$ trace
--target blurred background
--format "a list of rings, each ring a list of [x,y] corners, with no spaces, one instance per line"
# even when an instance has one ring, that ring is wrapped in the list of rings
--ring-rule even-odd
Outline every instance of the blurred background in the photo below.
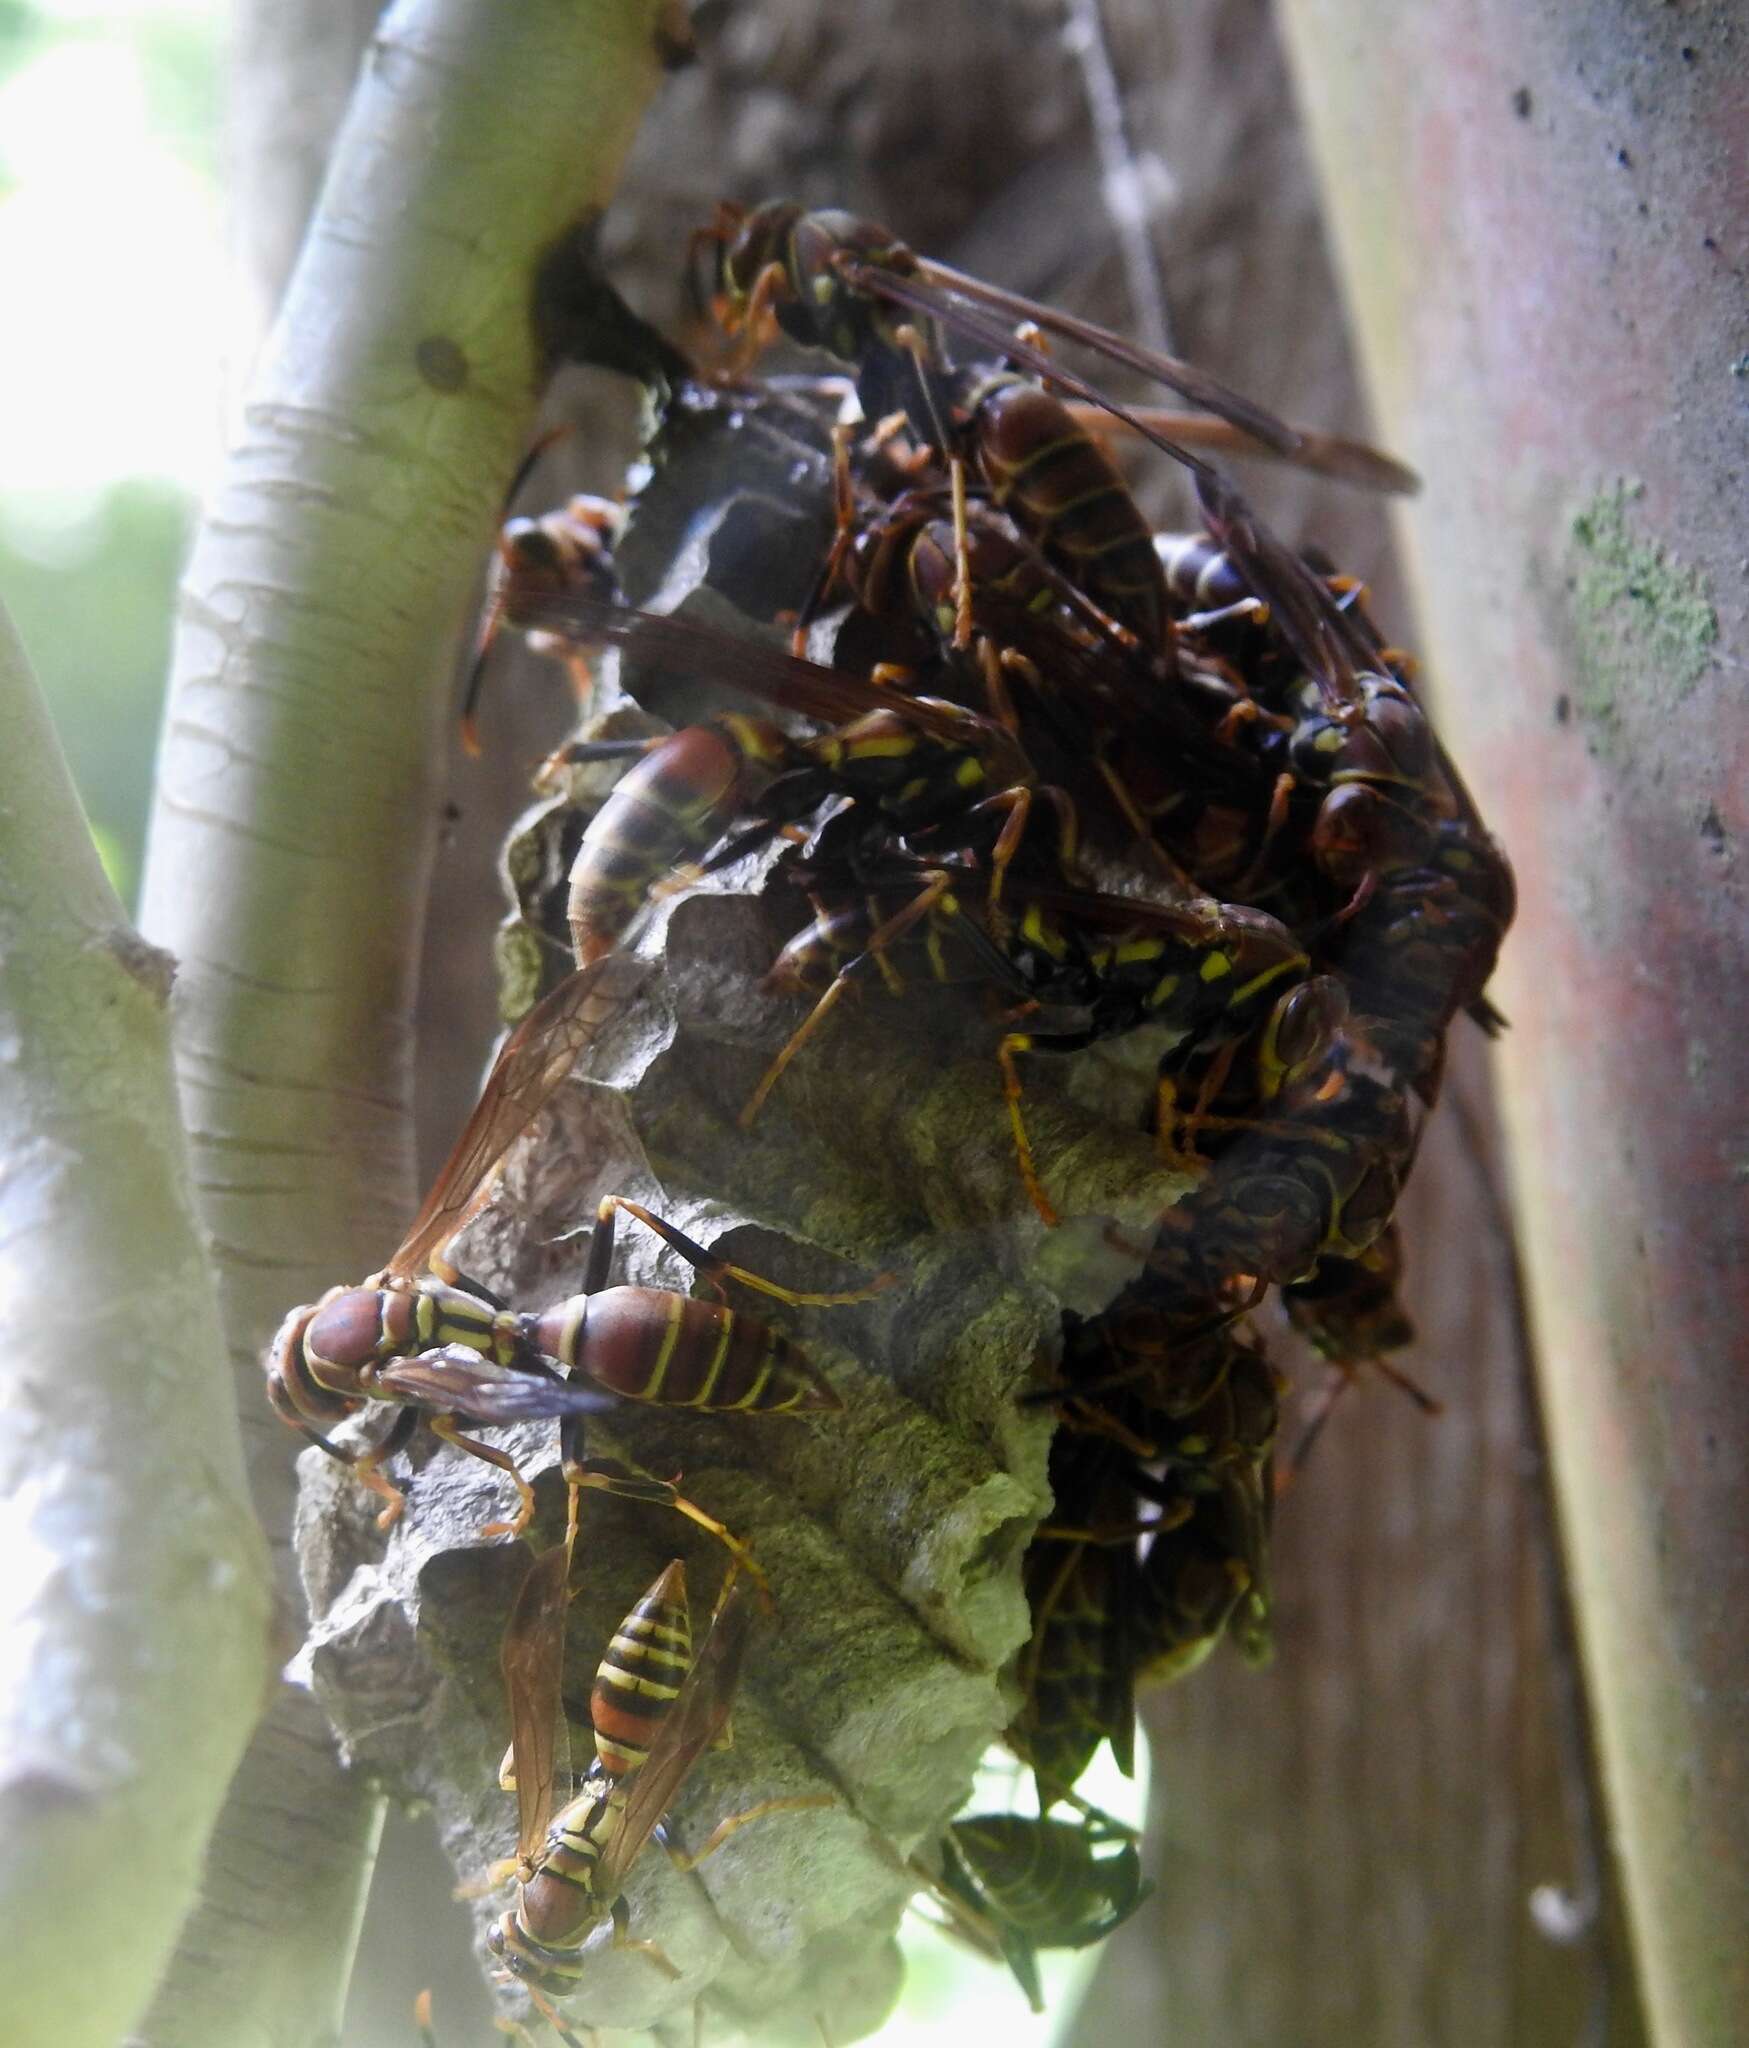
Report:
[[[234,312],[227,279],[219,179],[224,10],[212,0],[138,0],[109,8],[68,0],[0,0],[0,270],[8,313],[0,328],[0,588],[38,668],[111,878],[130,907],[137,889],[155,740],[164,684],[175,583],[195,506],[222,448],[222,374]]]
[[[1260,1677],[1226,1656],[1152,1706],[1151,1903],[1105,1950],[1056,1974],[1051,2017],[1031,2028],[1015,1986],[922,1934],[905,2009],[882,2041],[1153,2042],[1533,2048],[1635,2039],[1590,1805],[1584,1743],[1549,1538],[1522,1320],[1480,1045],[1465,1041],[1404,1213],[1410,1245],[1460,1248],[1455,1258],[1415,1257],[1409,1300],[1424,1335],[1407,1366],[1449,1404],[1437,1426],[1379,1392],[1352,1400],[1283,1514],[1276,1667]],[[679,250],[716,198],[790,195],[874,215],[934,254],[1207,362],[1287,416],[1348,433],[1365,428],[1312,178],[1267,0],[1186,0],[1166,17],[1147,0],[871,0],[824,11],[794,0],[701,9],[702,61],[667,84],[601,238],[603,261],[644,313],[680,321]],[[363,0],[0,1],[0,587],[38,668],[113,879],[134,901],[179,559],[232,402],[290,261],[375,10]],[[493,850],[523,791],[515,679],[497,693],[495,756],[468,784],[437,883],[447,913],[429,942],[421,1083],[430,1156],[477,1069],[494,1008],[482,947],[496,911]],[[437,1981],[441,2048],[493,2038],[436,1845],[415,1823],[393,1822],[368,1926],[345,2048],[404,2048],[416,1989]],[[1258,481],[1271,518],[1369,581],[1387,631],[1413,639],[1382,511],[1334,488],[1279,473]],[[551,482],[611,489],[631,423],[626,389],[601,380],[592,462]],[[1142,1808],[1113,1773],[1087,1792],[1126,1815]],[[1279,1353],[1311,1391],[1320,1376],[1284,1342]],[[1163,482],[1142,478],[1152,509],[1171,516]]]

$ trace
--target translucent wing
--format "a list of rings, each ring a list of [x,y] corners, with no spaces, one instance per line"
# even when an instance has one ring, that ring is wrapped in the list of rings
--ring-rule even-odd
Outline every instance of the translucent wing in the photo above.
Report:
[[[1288,463],[1312,473],[1408,495],[1419,491],[1421,480],[1415,471],[1368,445],[1349,438],[1309,429],[1297,429],[1298,445],[1290,454],[1260,439],[1230,421],[1205,415],[1138,406],[1134,414],[1150,429],[1182,445],[1220,453]],[[1069,407],[1078,424],[1095,428],[1112,417],[1109,407],[1078,401]]]
[[[375,1383],[388,1395],[427,1412],[456,1416],[475,1424],[498,1425],[566,1416],[608,1413],[624,1405],[617,1396],[599,1389],[502,1366],[463,1345],[450,1345],[409,1358],[393,1360],[378,1370]]]
[[[1237,428],[1283,457],[1369,488],[1402,493],[1419,487],[1415,474],[1393,458],[1368,446],[1298,429],[1196,365],[1165,353],[1146,349],[1105,328],[928,259],[919,263],[920,275],[906,276],[873,264],[846,262],[840,266],[852,283],[939,319],[943,324],[1008,354],[1012,359],[1072,390],[1082,383],[1049,357],[1015,342],[1002,323],[1016,318],[1086,347],[1158,383]],[[1097,390],[1086,386],[1078,395],[1118,417],[1130,417]],[[1132,417],[1130,422],[1152,438],[1151,430]]]
[[[530,609],[528,622],[556,632],[570,630],[676,666],[690,664],[770,704],[828,724],[845,723],[874,711],[900,710],[919,729],[958,744],[993,751],[1013,748],[1009,736],[997,722],[937,699],[916,698],[790,654],[757,639],[742,637],[692,620],[617,606],[583,597],[564,596]]]
[[[1319,685],[1327,706],[1334,712],[1359,702],[1357,672],[1373,666],[1373,652],[1355,620],[1339,607],[1325,583],[1257,517],[1237,490],[1205,464],[1196,466],[1197,495],[1210,534],[1239,567],[1251,589],[1270,607],[1272,622]]]
[[[570,1537],[535,1558],[517,1596],[501,1644],[500,1661],[509,1709],[519,1823],[517,1860],[530,1868],[540,1852],[551,1817],[558,1764],[556,1736],[561,1700],[566,1615],[572,1555]]]
[[[631,957],[611,954],[571,975],[530,1011],[505,1042],[463,1130],[407,1234],[384,1271],[387,1278],[416,1279],[434,1256],[484,1205],[507,1150],[525,1130],[586,1049],[614,1017],[625,1009],[651,970]]]
[[[714,1742],[728,1718],[742,1669],[754,1612],[747,1580],[737,1577],[728,1586],[680,1693],[662,1725],[646,1762],[628,1780],[622,1822],[604,1847],[595,1881],[603,1900],[618,1898],[635,1858],[668,1809],[698,1757]]]

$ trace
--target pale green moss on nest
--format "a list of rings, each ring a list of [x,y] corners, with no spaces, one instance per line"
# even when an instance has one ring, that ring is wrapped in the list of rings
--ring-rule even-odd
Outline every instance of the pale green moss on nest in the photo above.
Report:
[[[1575,704],[1601,746],[1609,749],[1618,735],[1623,715],[1636,696],[1664,706],[1687,695],[1703,675],[1718,637],[1718,623],[1703,573],[1677,562],[1665,548],[1633,531],[1628,507],[1644,493],[1640,483],[1623,479],[1600,489],[1572,519],[1568,582],[1577,661]]]

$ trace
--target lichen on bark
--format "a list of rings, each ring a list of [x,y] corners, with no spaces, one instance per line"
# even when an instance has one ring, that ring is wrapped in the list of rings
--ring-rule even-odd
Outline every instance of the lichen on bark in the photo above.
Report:
[[[1643,495],[1642,485],[1624,478],[1599,488],[1571,518],[1565,587],[1576,655],[1574,704],[1603,749],[1617,744],[1625,709],[1638,705],[1651,710],[1686,696],[1705,673],[1720,631],[1704,573],[1679,561],[1664,545],[1637,532],[1629,510]]]

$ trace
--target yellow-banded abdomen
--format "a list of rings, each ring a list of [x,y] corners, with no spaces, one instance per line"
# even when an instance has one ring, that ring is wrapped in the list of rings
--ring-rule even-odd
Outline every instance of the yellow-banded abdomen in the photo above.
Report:
[[[538,1350],[627,1399],[713,1411],[779,1413],[839,1408],[842,1402],[800,1349],[783,1333],[755,1316],[665,1290],[632,1285],[571,1297],[540,1314],[520,1318],[521,1332]]]
[[[562,1996],[582,1970],[582,1946],[589,1933],[609,1914],[613,1901],[602,1897],[595,1880],[603,1851],[622,1821],[625,1792],[613,1778],[599,1769],[590,1772],[578,1794],[553,1818],[535,1869],[520,1887],[516,1905],[488,1932],[488,1947],[522,1979]]]
[[[1170,633],[1166,578],[1149,529],[1124,479],[1088,431],[1079,425],[1063,403],[1035,384],[1004,373],[975,388],[970,396],[971,430],[979,464],[993,496],[1047,557],[1111,616],[1134,632],[1149,652],[1161,651]]]
[[[600,1769],[615,1778],[637,1768],[648,1759],[652,1741],[679,1692],[692,1662],[691,1632],[683,1565],[679,1560],[670,1563],[617,1627],[597,1670],[589,1705]]]
[[[766,720],[730,714],[709,723],[682,728],[630,768],[588,825],[571,869],[567,914],[579,962],[585,965],[607,953],[642,908],[654,882],[677,865],[706,851],[792,760],[792,745],[778,727]]]

